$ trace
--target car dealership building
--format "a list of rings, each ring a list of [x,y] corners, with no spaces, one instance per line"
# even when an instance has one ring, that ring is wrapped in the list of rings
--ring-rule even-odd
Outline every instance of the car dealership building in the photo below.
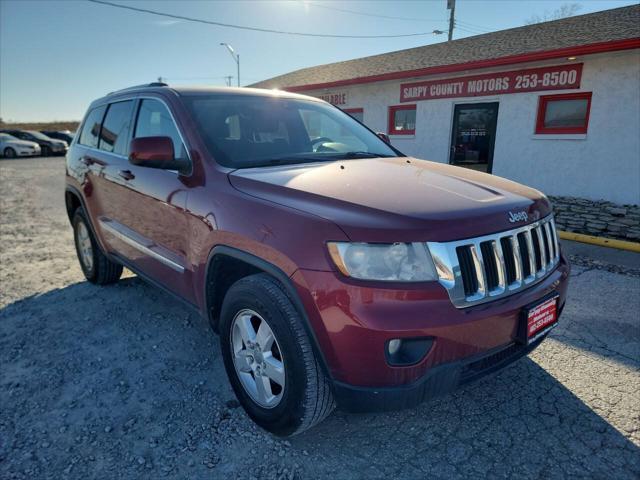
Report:
[[[257,83],[255,87],[284,89],[322,98],[345,110],[374,130],[388,134],[393,145],[408,155],[484,171],[530,185],[550,195],[640,205],[640,6],[636,5],[486,34],[462,39],[300,70]]]

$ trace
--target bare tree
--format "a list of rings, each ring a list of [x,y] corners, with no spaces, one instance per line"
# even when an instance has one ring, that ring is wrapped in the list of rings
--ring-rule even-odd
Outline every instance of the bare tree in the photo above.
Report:
[[[556,20],[573,16],[577,14],[581,10],[582,6],[577,3],[568,3],[562,5],[558,8],[552,11],[546,10],[543,15],[533,15],[524,21],[526,25],[530,25],[544,22]]]

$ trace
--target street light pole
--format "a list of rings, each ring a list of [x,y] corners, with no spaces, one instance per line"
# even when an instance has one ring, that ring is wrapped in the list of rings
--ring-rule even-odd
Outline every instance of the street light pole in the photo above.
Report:
[[[222,46],[225,46],[229,52],[236,63],[237,67],[237,86],[240,87],[240,63],[239,56],[229,44],[223,42],[219,44]]]

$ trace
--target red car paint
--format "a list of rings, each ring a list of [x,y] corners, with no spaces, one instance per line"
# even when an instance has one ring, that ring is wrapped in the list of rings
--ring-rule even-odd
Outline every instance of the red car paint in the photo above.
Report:
[[[505,179],[455,167],[406,157],[366,159],[236,170],[219,165],[207,149],[180,95],[199,90],[149,87],[115,93],[93,103],[91,108],[119,100],[156,97],[168,106],[183,137],[192,162],[192,172],[186,175],[134,165],[125,157],[73,143],[67,158],[67,203],[81,202],[89,216],[97,239],[104,251],[127,261],[127,265],[197,308],[204,316],[209,316],[205,285],[210,256],[217,246],[231,247],[263,260],[289,278],[307,317],[320,354],[333,381],[362,387],[387,387],[408,384],[421,378],[432,367],[469,357],[514,342],[522,308],[552,292],[560,293],[559,308],[565,304],[569,266],[562,254],[555,270],[537,284],[504,298],[463,309],[453,307],[446,290],[437,282],[392,285],[344,278],[328,256],[327,241],[382,242],[452,241],[512,229],[507,213],[511,210],[526,211],[532,221],[551,214],[551,205],[541,193]],[[433,348],[417,365],[392,367],[385,360],[384,345],[391,338],[434,336]],[[173,267],[142,253],[109,232],[109,225],[127,226],[127,233],[172,263]],[[218,94],[251,95],[273,95],[259,90],[207,89]]]

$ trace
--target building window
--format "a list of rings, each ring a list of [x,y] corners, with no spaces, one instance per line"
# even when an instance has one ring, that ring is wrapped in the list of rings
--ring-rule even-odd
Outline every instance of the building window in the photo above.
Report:
[[[364,123],[364,113],[363,108],[346,108],[342,110],[346,113],[347,113],[353,117],[357,120],[362,123]]]
[[[412,105],[408,105],[390,106],[389,109],[388,133],[391,135],[415,135],[416,111],[416,104]]]
[[[535,134],[587,134],[592,92],[567,94],[541,96],[539,100],[538,114]]]

